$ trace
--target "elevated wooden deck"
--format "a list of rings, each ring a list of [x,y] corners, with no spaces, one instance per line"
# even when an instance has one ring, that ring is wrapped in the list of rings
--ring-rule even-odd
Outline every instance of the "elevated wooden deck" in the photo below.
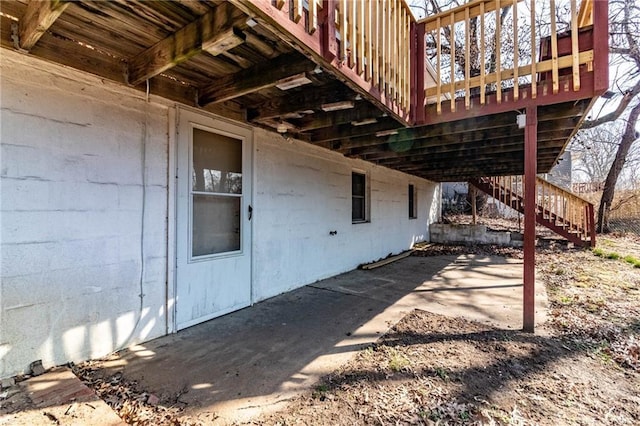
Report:
[[[417,22],[403,0],[354,1],[341,0],[121,1],[47,1],[3,0],[0,4],[1,45],[100,76],[169,99],[277,131],[355,157],[437,181],[458,180],[490,175],[510,175],[523,173],[524,131],[516,125],[516,114],[534,105],[538,110],[538,172],[549,171],[589,108],[592,99],[607,89],[607,2],[603,0],[564,0],[571,12],[567,23],[562,25],[549,13],[548,26],[540,26],[534,12],[535,0],[474,0],[461,7]]]

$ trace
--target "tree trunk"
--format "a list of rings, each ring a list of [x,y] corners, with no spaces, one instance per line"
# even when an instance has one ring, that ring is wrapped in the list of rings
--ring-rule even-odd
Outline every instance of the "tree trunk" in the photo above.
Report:
[[[597,233],[606,233],[610,232],[609,221],[609,215],[615,192],[615,187],[629,151],[633,143],[637,138],[635,127],[640,113],[640,103],[638,103],[631,111],[626,124],[625,131],[623,135],[614,160],[608,174],[605,182],[604,189],[598,212]]]

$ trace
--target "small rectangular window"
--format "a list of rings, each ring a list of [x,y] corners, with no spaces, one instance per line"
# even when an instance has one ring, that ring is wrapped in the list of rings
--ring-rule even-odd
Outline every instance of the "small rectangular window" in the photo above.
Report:
[[[356,223],[359,222],[364,222],[367,220],[366,209],[366,175],[361,173],[353,172],[352,175],[352,222]]]
[[[417,194],[415,190],[415,186],[413,184],[409,184],[408,187],[408,206],[409,218],[412,219],[416,219],[417,217]]]

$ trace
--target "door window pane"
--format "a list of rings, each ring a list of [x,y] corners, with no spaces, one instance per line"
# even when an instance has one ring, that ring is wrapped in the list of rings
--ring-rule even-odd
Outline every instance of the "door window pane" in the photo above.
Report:
[[[206,195],[193,195],[192,251],[192,257],[240,250],[240,220],[241,198],[237,197]]]
[[[194,128],[193,132],[192,171],[192,191],[204,192],[242,194],[242,141],[234,138]]]

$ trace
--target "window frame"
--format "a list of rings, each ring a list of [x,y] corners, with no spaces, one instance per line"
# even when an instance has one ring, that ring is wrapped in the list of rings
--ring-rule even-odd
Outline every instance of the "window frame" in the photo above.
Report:
[[[415,184],[409,182],[408,187],[408,199],[407,197],[408,205],[408,216],[409,220],[414,220],[418,218],[417,193],[417,188]]]
[[[352,202],[351,206],[352,216],[352,224],[366,223],[370,222],[369,207],[369,177],[367,173],[363,171],[359,170],[352,170],[351,177],[351,198]],[[353,190],[354,184],[354,176],[361,176],[363,180],[363,193],[361,194],[355,195]],[[362,199],[362,216],[357,218],[354,217],[354,200],[357,196],[358,199]]]

